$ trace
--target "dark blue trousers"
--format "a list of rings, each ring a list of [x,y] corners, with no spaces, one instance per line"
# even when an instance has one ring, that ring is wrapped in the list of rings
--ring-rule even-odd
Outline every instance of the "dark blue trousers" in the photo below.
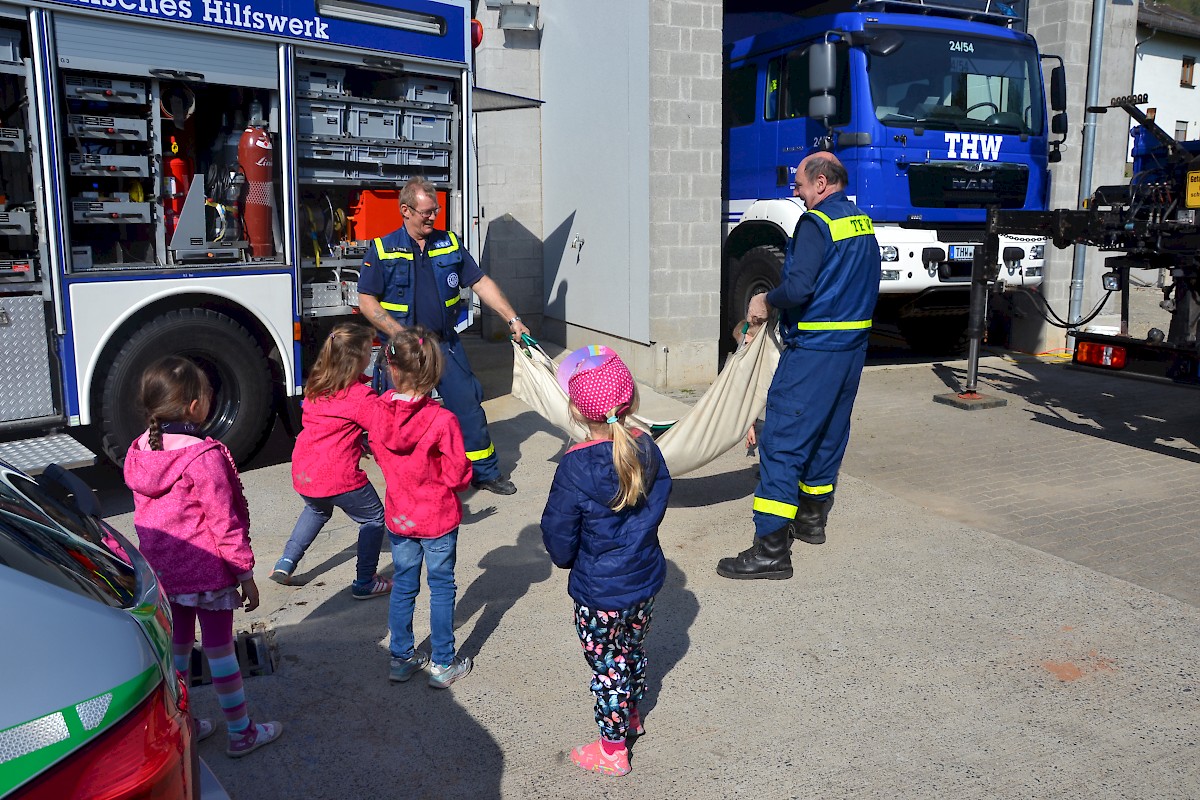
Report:
[[[471,369],[461,342],[456,339],[452,342],[441,341],[440,346],[444,359],[444,370],[437,391],[445,407],[457,416],[462,432],[465,449],[473,467],[473,481],[482,482],[494,480],[500,477],[498,458],[487,428],[487,419],[481,404],[483,396],[482,386]],[[391,388],[390,374],[386,365],[386,358],[381,350],[381,362],[376,365],[373,383],[375,390],[381,392]]]
[[[851,414],[866,356],[866,345],[859,349],[847,351],[828,351],[787,348],[783,350],[768,393],[764,424],[760,438],[760,479],[754,501],[755,536],[765,536],[779,529],[796,516],[800,495],[817,500],[830,500],[849,437]]]

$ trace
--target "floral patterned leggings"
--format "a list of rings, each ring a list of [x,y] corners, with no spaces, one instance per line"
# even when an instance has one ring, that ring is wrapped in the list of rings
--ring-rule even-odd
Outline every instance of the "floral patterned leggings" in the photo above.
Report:
[[[587,661],[593,672],[590,688],[595,696],[595,718],[603,738],[613,741],[623,740],[627,734],[630,711],[636,707],[643,696],[647,661],[642,643],[650,625],[654,601],[653,597],[633,607],[617,611],[598,611],[575,602],[575,624]]]

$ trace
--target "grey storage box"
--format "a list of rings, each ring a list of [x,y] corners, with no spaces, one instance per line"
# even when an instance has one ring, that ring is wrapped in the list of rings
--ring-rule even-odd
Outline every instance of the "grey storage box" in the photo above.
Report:
[[[307,142],[300,142],[297,146],[297,155],[300,160],[305,161],[336,162],[345,162],[349,160],[352,148],[347,145],[334,143],[330,144]]]
[[[342,103],[331,103],[299,99],[297,106],[297,133],[302,134],[340,137],[346,134],[345,124],[346,105]]]
[[[72,200],[72,220],[78,223],[150,223],[152,204],[147,202],[74,200]]]
[[[68,115],[68,133],[82,138],[143,141],[147,141],[147,122],[143,119],[85,115]]]
[[[408,101],[441,104],[451,104],[455,84],[453,80],[424,76],[407,76],[404,80],[403,98]]]
[[[301,92],[328,94],[345,94],[345,69],[331,66],[301,65],[297,67],[297,90]]]
[[[63,76],[64,92],[67,97],[118,103],[142,104],[146,103],[147,89],[145,82],[94,77],[74,76]]]
[[[404,165],[404,152],[401,148],[381,145],[369,146],[359,145],[352,148],[350,160],[356,162],[377,165]]]
[[[347,129],[348,135],[355,137],[383,140],[398,140],[400,136],[400,123],[401,113],[400,109],[387,106],[349,103]]]
[[[448,169],[450,165],[450,153],[447,151],[407,148],[402,151],[403,159],[402,164],[410,166],[417,166],[434,169]]]
[[[417,112],[409,111],[404,114],[403,125],[403,138],[408,141],[425,142],[437,144],[446,144],[450,142],[450,126],[451,118],[450,114],[435,112]]]
[[[125,156],[94,154],[74,154],[69,154],[69,170],[71,175],[96,176],[117,176],[146,177],[150,175],[148,158],[144,156]]]
[[[0,62],[17,63],[21,63],[20,54],[20,34],[17,30],[4,29],[0,29]]]
[[[320,144],[303,142],[298,144],[298,177],[302,180],[328,181],[353,179],[357,175],[347,162],[352,148],[341,144]]]
[[[24,152],[25,148],[23,129],[13,128],[0,128],[0,153],[7,153]]]
[[[21,235],[30,235],[32,231],[32,219],[30,213],[24,209],[14,209],[10,211],[0,211],[0,235],[16,236]]]
[[[318,162],[299,163],[298,168],[298,178],[303,181],[320,183],[325,182],[329,183],[348,180],[353,180],[359,177],[358,172],[345,162],[330,162],[326,163]]]

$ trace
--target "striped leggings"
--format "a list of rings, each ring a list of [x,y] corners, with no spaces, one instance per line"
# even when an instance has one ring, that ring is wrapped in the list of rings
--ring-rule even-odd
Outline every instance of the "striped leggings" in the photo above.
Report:
[[[240,670],[235,651],[233,633],[233,610],[208,610],[171,603],[173,626],[173,653],[175,668],[187,680],[195,638],[196,619],[200,622],[202,648],[207,659],[220,706],[225,717],[230,736],[245,731],[250,725]]]

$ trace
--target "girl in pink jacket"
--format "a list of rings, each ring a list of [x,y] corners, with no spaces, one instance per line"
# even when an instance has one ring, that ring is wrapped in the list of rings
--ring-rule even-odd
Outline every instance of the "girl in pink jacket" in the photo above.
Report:
[[[417,325],[395,334],[386,350],[393,390],[386,391],[378,402],[376,414],[368,430],[374,454],[386,480],[386,524],[395,568],[389,612],[391,666],[389,680],[405,682],[430,664],[431,655],[414,649],[413,615],[423,560],[430,594],[430,636],[433,656],[428,683],[435,688],[446,688],[472,670],[471,658],[455,656],[453,623],[456,588],[454,575],[458,529],[463,514],[457,494],[468,487],[473,472],[456,416],[428,396],[441,380],[443,354],[433,333]]]
[[[192,361],[171,355],[150,366],[142,376],[140,400],[149,428],[128,448],[123,474],[135,502],[134,523],[141,550],[157,573],[172,609],[174,666],[187,680],[198,619],[204,651],[228,728],[228,756],[241,757],[276,739],[283,729],[279,722],[254,723],[249,719],[233,637],[233,611],[244,603],[248,612],[259,606],[258,590],[253,577],[254,557],[250,547],[248,508],[233,458],[221,442],[196,435],[210,410],[212,392],[206,376]],[[209,720],[197,721],[199,739],[215,730]]]
[[[356,578],[351,585],[351,596],[359,601],[389,594],[392,582],[376,574],[384,532],[384,507],[361,465],[364,429],[376,396],[361,379],[372,357],[373,329],[364,325],[345,323],[335,326],[323,345],[306,381],[302,420],[303,428],[295,442],[292,463],[293,486],[306,504],[270,577],[278,583],[288,584],[299,562],[337,506],[359,525]]]

